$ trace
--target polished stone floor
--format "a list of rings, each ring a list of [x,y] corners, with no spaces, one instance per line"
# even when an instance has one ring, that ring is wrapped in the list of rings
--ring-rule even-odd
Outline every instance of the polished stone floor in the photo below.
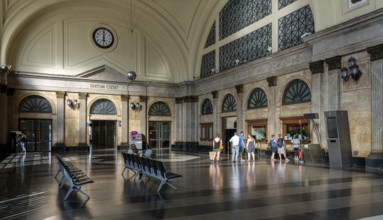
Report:
[[[58,170],[57,158],[52,154],[28,153],[25,157],[21,154],[13,154],[0,163],[0,219],[132,219],[234,219],[238,220],[253,219],[383,219],[383,175],[363,172],[359,170],[335,170],[324,167],[317,167],[294,164],[294,162],[274,161],[264,158],[251,162],[232,163],[226,154],[218,164],[210,162],[207,153],[191,154],[193,153],[167,152],[156,152],[156,159],[163,161],[168,169],[184,176],[171,181],[178,189],[177,191],[168,186],[164,186],[159,194],[156,192],[159,182],[146,179],[142,182],[129,178],[133,173],[126,171],[122,176],[123,163],[121,153],[92,155],[84,154],[60,154],[85,172],[96,182],[83,186],[83,191],[90,195],[90,200],[86,201],[81,193],[73,194],[67,201],[63,201],[67,188],[60,190],[55,176]]]

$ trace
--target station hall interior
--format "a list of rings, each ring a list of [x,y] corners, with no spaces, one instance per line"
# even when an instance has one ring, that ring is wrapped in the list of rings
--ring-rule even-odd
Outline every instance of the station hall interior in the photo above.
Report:
[[[143,219],[290,219],[383,219],[382,203],[383,131],[383,1],[377,0],[83,0],[1,0],[0,8],[0,219],[120,219],[128,217]],[[231,136],[242,131],[247,143],[249,134],[255,141],[255,160],[249,160],[247,151],[233,164]],[[273,134],[284,139],[287,161],[276,154],[274,159],[269,143]],[[147,149],[152,149],[152,162],[142,159],[131,162],[125,154],[134,143],[142,156]],[[209,157],[217,133],[222,141],[221,158],[217,161]],[[299,159],[295,160],[293,137],[299,138]],[[26,137],[25,153],[19,142],[21,133]],[[71,175],[76,173],[82,175],[82,183]],[[159,175],[162,164],[167,173]]]

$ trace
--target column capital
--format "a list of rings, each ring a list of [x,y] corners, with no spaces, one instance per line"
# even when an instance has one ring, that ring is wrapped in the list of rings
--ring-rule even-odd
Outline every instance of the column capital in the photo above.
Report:
[[[243,84],[238,84],[240,85],[235,85],[236,92],[239,93],[243,93]]]
[[[59,98],[64,98],[65,96],[65,92],[59,91],[57,92],[56,93],[56,97]]]
[[[277,77],[275,76],[271,76],[273,77],[267,77],[266,79],[268,83],[269,88],[270,87],[277,86]]]
[[[336,69],[340,69],[342,68],[341,61],[341,56],[336,56],[334,57],[325,59],[325,61],[328,66],[328,71],[334,70]]]
[[[369,47],[366,49],[367,51],[370,55],[370,61],[374,61],[376,60],[383,59],[383,44],[379,44],[381,45],[372,46],[374,47]]]
[[[88,95],[88,93],[79,93],[79,99],[86,99]]]
[[[218,91],[212,91],[211,94],[212,92],[213,99],[218,98]]]
[[[324,71],[324,61],[322,60],[318,60],[320,61],[317,61],[309,63],[309,67],[310,69],[312,74],[321,73],[325,72]]]

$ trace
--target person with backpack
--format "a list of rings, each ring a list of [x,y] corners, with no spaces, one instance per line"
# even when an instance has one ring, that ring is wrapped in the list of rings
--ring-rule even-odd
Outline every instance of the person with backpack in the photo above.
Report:
[[[272,154],[270,159],[272,160],[272,161],[276,159],[274,159],[277,148],[277,144],[276,137],[273,133],[271,136],[270,142],[269,140],[269,145],[271,148]]]
[[[281,134],[278,134],[277,146],[278,148],[279,159],[282,160],[281,154],[282,155],[284,155],[285,161],[288,162],[289,160],[286,156],[286,150],[285,146],[286,146],[285,142]]]

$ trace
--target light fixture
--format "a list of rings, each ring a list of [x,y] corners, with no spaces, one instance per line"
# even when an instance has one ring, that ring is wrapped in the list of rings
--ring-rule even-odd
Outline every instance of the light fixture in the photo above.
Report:
[[[211,74],[215,74],[215,68],[212,68],[211,70]]]
[[[72,101],[72,99],[68,99],[67,102],[68,107],[73,108],[71,109],[75,109],[78,105],[78,103],[77,99],[73,99]]]
[[[137,74],[133,71],[129,71],[127,74],[128,79],[132,81],[136,79]]]
[[[270,54],[272,52],[272,48],[273,47],[269,46],[268,45],[267,50]]]
[[[350,57],[348,60],[348,68],[344,67],[340,70],[340,74],[341,78],[342,78],[346,81],[348,80],[350,76],[355,80],[358,80],[360,77],[362,73],[361,72],[358,65],[357,66],[356,61],[354,57]]]
[[[235,61],[236,65],[238,65],[240,61],[241,60],[237,59]]]
[[[131,109],[134,111],[139,111],[143,108],[142,107],[139,102],[133,103],[135,102],[131,102],[130,105]]]

